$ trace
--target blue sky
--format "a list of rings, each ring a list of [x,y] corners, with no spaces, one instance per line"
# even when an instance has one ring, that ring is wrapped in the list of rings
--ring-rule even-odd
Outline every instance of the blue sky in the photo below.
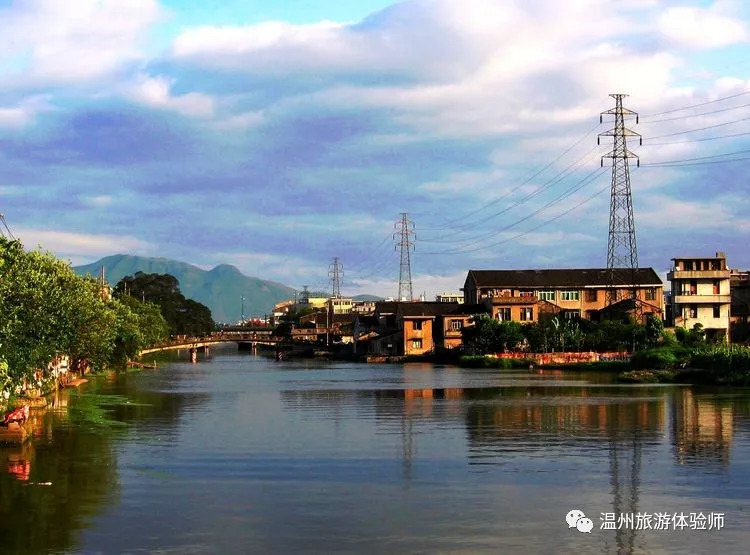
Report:
[[[626,106],[643,116],[627,124],[644,137],[643,147],[631,142],[643,165],[631,172],[640,263],[664,274],[672,257],[726,251],[731,267],[750,268],[747,164],[750,160],[750,11],[742,1],[693,2],[508,0],[300,1],[32,0],[0,3],[0,210],[29,249],[39,245],[78,265],[115,253],[165,256],[206,267],[232,263],[248,274],[298,287],[326,288],[331,259],[338,257],[345,267],[344,293],[396,294],[399,262],[392,235],[401,211],[409,214],[417,232],[412,261],[415,294],[459,290],[469,268],[601,267],[606,264],[610,172],[598,162],[610,146],[595,137],[611,127],[611,120],[599,125],[599,113],[613,106],[609,93],[627,93]]]

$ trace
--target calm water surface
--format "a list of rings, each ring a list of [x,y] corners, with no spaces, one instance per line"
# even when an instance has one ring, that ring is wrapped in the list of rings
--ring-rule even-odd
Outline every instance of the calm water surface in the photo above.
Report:
[[[179,359],[152,370],[91,381],[80,392],[57,397],[57,408],[37,417],[36,440],[22,448],[0,448],[0,552],[163,553],[272,553],[314,552],[671,553],[686,552],[747,553],[750,549],[750,390],[615,385],[608,376],[541,371],[497,372],[420,364],[374,365],[304,361],[275,362],[225,347],[194,365]],[[601,529],[603,513],[651,515],[685,513],[689,527],[676,530]],[[719,530],[690,530],[689,516],[724,514],[724,528]],[[564,516],[578,508],[594,523],[590,534],[568,527]],[[92,413],[100,395],[116,395],[101,414]]]

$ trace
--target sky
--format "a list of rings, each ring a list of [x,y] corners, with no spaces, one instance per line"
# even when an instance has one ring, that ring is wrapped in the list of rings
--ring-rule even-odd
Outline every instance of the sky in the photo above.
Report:
[[[570,0],[356,0],[225,0],[217,3],[198,0],[0,0],[0,208],[12,232],[28,249],[40,246],[77,265],[118,253],[166,257],[209,268],[219,264],[234,264],[244,273],[298,288],[329,289],[329,271],[335,256],[343,266],[342,293],[396,296],[401,265],[395,225],[406,212],[414,233],[410,262],[414,295],[459,291],[469,269],[606,267],[611,179],[610,136],[596,137],[611,129],[612,93],[625,93],[624,106],[640,115],[628,118],[625,125],[643,138],[629,137],[631,182],[639,261],[664,276],[673,257],[727,255],[731,268],[750,269],[750,202],[747,166],[750,161],[750,7],[744,1]]]

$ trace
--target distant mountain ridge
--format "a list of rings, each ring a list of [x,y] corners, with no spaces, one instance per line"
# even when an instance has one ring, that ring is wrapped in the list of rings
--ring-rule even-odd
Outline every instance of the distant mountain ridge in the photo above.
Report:
[[[119,254],[105,257],[90,264],[73,267],[74,271],[80,275],[98,276],[103,265],[107,281],[114,286],[123,276],[132,275],[139,271],[146,273],[171,274],[178,279],[182,293],[186,296],[204,304],[210,308],[215,322],[232,323],[240,320],[242,312],[242,297],[244,296],[244,313],[246,318],[270,314],[275,304],[287,299],[294,299],[294,289],[279,283],[244,275],[236,267],[226,264],[219,265],[208,271],[187,263],[169,259]]]

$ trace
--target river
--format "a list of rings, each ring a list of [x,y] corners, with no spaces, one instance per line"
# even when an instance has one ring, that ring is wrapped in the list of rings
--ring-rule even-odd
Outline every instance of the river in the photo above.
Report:
[[[750,537],[750,389],[700,389],[686,386],[616,385],[608,375],[552,371],[491,371],[424,364],[371,365],[303,360],[276,362],[225,346],[192,364],[183,356],[149,370],[93,379],[77,391],[58,394],[54,408],[37,417],[34,440],[21,448],[0,448],[0,553],[297,553],[427,553],[442,552],[489,553],[748,552]]]

